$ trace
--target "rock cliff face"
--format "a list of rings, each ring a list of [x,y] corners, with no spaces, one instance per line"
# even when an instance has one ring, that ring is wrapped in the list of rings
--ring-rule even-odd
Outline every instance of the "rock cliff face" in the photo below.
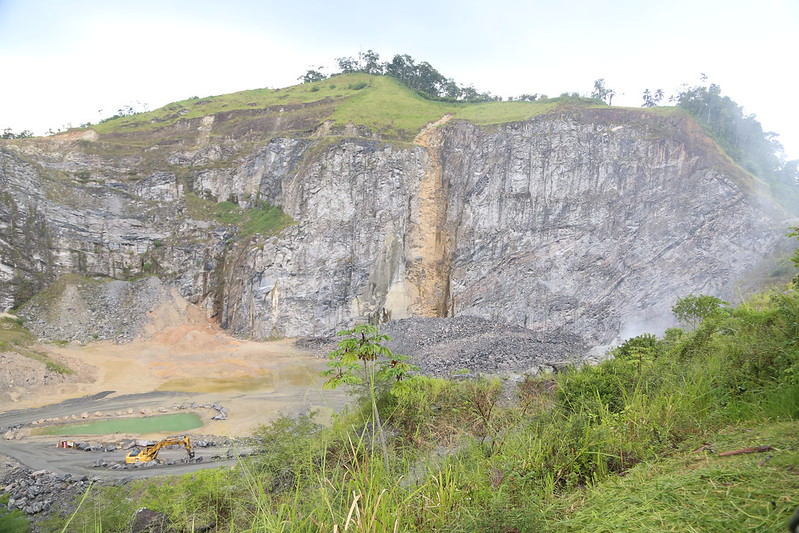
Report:
[[[691,292],[731,296],[732,285],[768,254],[782,234],[754,197],[747,198],[741,191],[742,177],[720,165],[687,121],[642,120],[637,112],[615,111],[608,113],[590,112],[502,126],[486,134],[464,123],[453,129],[442,147],[445,181],[450,185],[448,232],[452,237],[449,302],[452,313],[501,319],[539,331],[563,325],[587,336],[589,341],[601,343],[621,334],[658,330],[675,299]]]
[[[281,134],[270,121],[262,132],[224,130],[224,115],[177,123],[181,141],[149,145],[91,135],[0,143],[0,309],[17,305],[67,272],[119,280],[155,274],[189,300],[202,305],[234,334],[257,338],[326,335],[357,320],[385,321],[414,316],[472,315],[538,331],[572,330],[594,345],[658,326],[676,297],[693,292],[731,298],[737,281],[784,242],[784,216],[758,191],[757,182],[729,162],[690,119],[681,114],[607,108],[561,110],[524,121],[481,127],[446,116],[425,128],[412,142],[384,142],[353,128],[346,136],[311,123],[304,134]],[[248,235],[196,210],[226,200],[248,209],[265,202],[280,206],[295,222],[275,236]]]

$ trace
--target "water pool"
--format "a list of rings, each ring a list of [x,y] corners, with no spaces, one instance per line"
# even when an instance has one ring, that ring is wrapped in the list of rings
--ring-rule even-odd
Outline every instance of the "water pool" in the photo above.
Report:
[[[85,435],[101,435],[119,433],[144,434],[163,432],[179,432],[198,428],[202,426],[202,422],[200,416],[194,413],[181,413],[139,418],[129,418],[109,420],[103,420],[38,428],[32,432],[37,435],[57,435],[62,436]]]

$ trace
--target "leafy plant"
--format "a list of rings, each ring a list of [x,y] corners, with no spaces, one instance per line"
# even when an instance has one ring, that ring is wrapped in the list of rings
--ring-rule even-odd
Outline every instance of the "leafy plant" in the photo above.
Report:
[[[391,340],[389,336],[380,334],[376,326],[369,324],[362,324],[350,329],[341,331],[337,335],[346,337],[338,343],[338,348],[329,354],[328,370],[323,372],[323,376],[330,376],[323,387],[333,389],[343,384],[365,384],[367,393],[372,409],[372,429],[379,439],[387,469],[389,458],[377,403],[377,388],[379,384],[390,383],[389,388],[392,394],[401,394],[406,391],[407,385],[403,380],[409,372],[419,369],[415,366],[407,363],[407,356],[395,354],[387,347],[383,343]]]
[[[333,389],[344,384],[363,384],[365,380],[369,389],[374,390],[379,383],[391,383],[391,392],[400,393],[404,388],[403,380],[409,372],[415,371],[419,368],[407,362],[408,356],[395,354],[382,343],[392,340],[389,336],[380,334],[376,326],[369,324],[362,324],[350,329],[341,331],[337,334],[346,338],[338,342],[338,348],[329,354],[328,370],[323,372],[322,376],[329,376],[323,387]]]

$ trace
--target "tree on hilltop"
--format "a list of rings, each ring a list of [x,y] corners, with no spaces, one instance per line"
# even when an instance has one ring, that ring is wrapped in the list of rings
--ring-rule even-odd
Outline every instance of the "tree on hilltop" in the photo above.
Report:
[[[0,136],[1,139],[19,139],[31,137],[34,135],[30,130],[24,130],[19,133],[14,133],[11,128],[5,128]]]
[[[608,105],[612,105],[612,98],[616,94],[614,90],[605,87],[605,81],[603,77],[594,81],[594,88],[592,93],[590,97],[604,102]]]
[[[641,107],[653,107],[657,106],[664,97],[663,89],[658,89],[652,93],[647,87],[643,94],[643,98],[644,102]]]
[[[361,72],[373,75],[386,75],[395,78],[424,97],[434,99],[442,99],[458,101],[488,101],[501,100],[501,97],[495,96],[488,92],[480,92],[472,86],[465,87],[458,84],[454,79],[446,77],[426,61],[418,62],[408,54],[397,54],[389,61],[381,63],[379,54],[370,49],[365,52],[359,52],[357,58],[350,56],[339,57],[335,59],[339,72],[332,75]],[[310,70],[304,75],[298,78],[304,83],[309,83],[327,78],[317,70]]]
[[[383,74],[383,65],[379,62],[380,56],[371,49],[364,53],[359,53],[359,56],[363,71],[369,74],[376,75]]]
[[[323,67],[319,66],[317,70],[310,69],[303,75],[302,75],[297,79],[303,83],[311,83],[324,80],[327,76],[322,73],[321,70]]]

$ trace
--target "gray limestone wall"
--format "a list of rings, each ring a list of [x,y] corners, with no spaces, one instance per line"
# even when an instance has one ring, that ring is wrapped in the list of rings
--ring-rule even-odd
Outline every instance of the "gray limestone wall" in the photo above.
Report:
[[[255,338],[324,336],[362,320],[381,322],[417,316],[471,316],[539,332],[562,331],[579,335],[587,344],[605,344],[616,338],[665,328],[674,299],[692,292],[732,298],[738,281],[785,241],[785,215],[758,192],[758,182],[725,159],[689,118],[613,109],[554,113],[519,122],[485,127],[453,120],[429,126],[413,143],[388,143],[357,137],[276,137],[247,145],[210,136],[214,121],[203,121],[202,147],[153,147],[136,156],[88,155],[86,143],[0,147],[0,307],[6,309],[68,272],[125,280],[153,274],[193,303],[200,303],[232,333]],[[239,238],[235,227],[193,218],[187,207],[187,193],[250,207],[264,201],[282,207],[296,222],[276,236]]]

